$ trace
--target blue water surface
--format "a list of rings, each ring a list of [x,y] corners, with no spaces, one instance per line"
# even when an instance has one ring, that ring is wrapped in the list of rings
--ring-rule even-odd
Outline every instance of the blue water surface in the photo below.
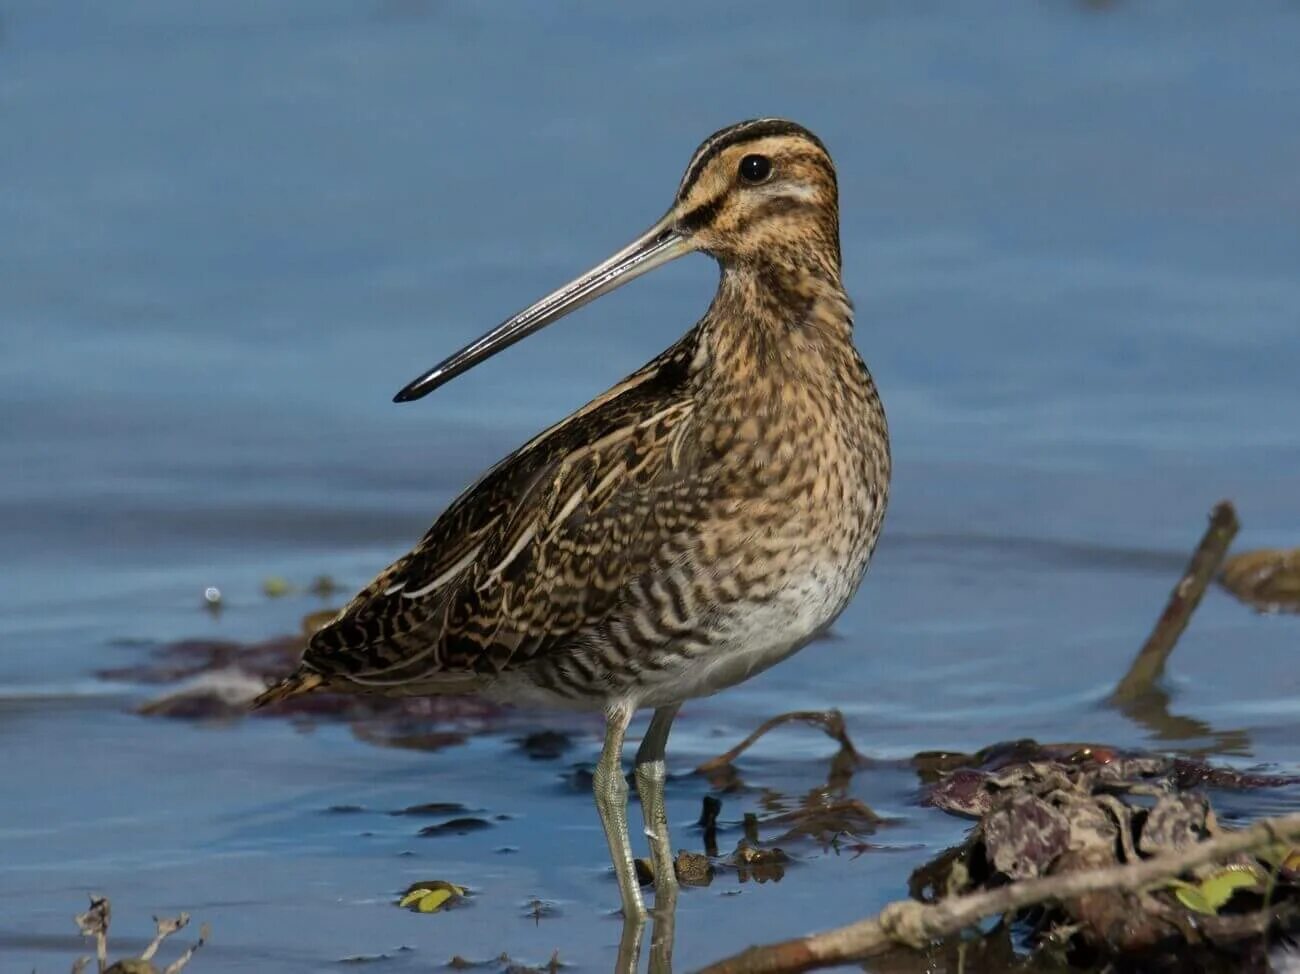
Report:
[[[1024,736],[1200,751],[1224,762],[1300,769],[1299,620],[1260,616],[1212,590],[1170,663],[1170,708],[1201,728],[1174,740],[1101,704],[1154,620],[1215,500],[1233,498],[1243,521],[1240,548],[1300,544],[1300,6],[1290,2],[958,3],[458,4],[421,0],[313,0],[301,3],[0,1],[0,606],[0,969],[64,971],[81,946],[70,919],[91,889],[111,894],[122,948],[146,938],[151,914],[188,910],[215,930],[194,971],[321,971],[348,957],[371,958],[375,970],[425,970],[455,954],[609,968],[617,941],[616,898],[593,809],[556,764],[529,762],[501,735],[433,754],[370,747],[342,729],[257,720],[214,727],[148,720],[130,712],[146,691],[97,681],[94,671],[139,660],[145,644],[194,636],[254,639],[295,629],[312,599],[264,600],[262,579],[327,574],[357,586],[413,542],[446,502],[488,464],[672,343],[706,307],[717,272],[704,256],[683,261],[596,304],[413,406],[393,406],[390,395],[440,357],[629,240],[664,211],[694,145],[721,125],[760,114],[797,118],[825,139],[840,169],[845,280],[856,302],[858,343],[886,396],[897,467],[886,533],[864,589],[827,640],[747,685],[685,708],[669,760],[682,773],[779,710],[839,707],[863,751],[882,760]],[[853,793],[897,820],[868,852],[817,853],[776,884],[723,882],[682,896],[676,962],[684,971],[751,943],[845,922],[905,894],[908,871],[961,835],[962,823],[916,806],[916,777],[890,763],[854,776]],[[741,764],[752,790],[724,799],[728,843],[744,812],[824,786],[829,742],[795,729],[773,736]],[[506,816],[488,832],[424,840],[386,809],[450,799]],[[423,877],[463,880],[477,889],[472,908],[430,918],[392,909],[393,892]],[[694,848],[703,780],[682,776],[668,790],[679,846]],[[578,762],[595,756],[599,726],[578,721]],[[228,609],[216,618],[199,608],[205,585],[223,589]],[[552,901],[556,916],[531,918],[532,899]]]

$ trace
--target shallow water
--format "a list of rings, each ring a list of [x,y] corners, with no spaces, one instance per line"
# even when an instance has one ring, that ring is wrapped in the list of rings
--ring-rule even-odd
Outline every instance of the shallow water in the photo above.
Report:
[[[1300,770],[1300,618],[1259,616],[1212,590],[1173,658],[1170,711],[1200,724],[1172,736],[1101,705],[1159,609],[1216,499],[1233,497],[1244,522],[1239,548],[1300,540],[1300,276],[1300,8],[1288,3],[1024,4],[1001,19],[958,5],[657,5],[655,14],[624,9],[381,0],[296,5],[10,2],[0,5],[2,274],[0,287],[0,739],[6,781],[0,827],[0,969],[63,971],[81,947],[70,919],[92,889],[112,895],[119,948],[145,938],[149,914],[188,910],[215,930],[194,971],[312,971],[361,957],[375,970],[422,970],[456,955],[609,968],[618,938],[617,899],[590,800],[565,777],[598,750],[598,726],[569,720],[580,746],[557,762],[529,761],[502,730],[436,754],[371,747],[339,727],[261,720],[213,726],[149,720],[130,713],[148,690],[95,680],[94,670],[137,662],[150,645],[195,635],[253,639],[294,629],[314,598],[264,599],[261,579],[330,574],[353,587],[401,552],[477,471],[671,342],[706,306],[715,272],[704,258],[683,262],[606,300],[413,407],[388,398],[424,366],[626,240],[663,211],[693,145],[716,127],[757,113],[796,116],[825,138],[840,167],[846,276],[858,307],[858,341],[887,399],[897,463],[892,508],[869,581],[828,639],[739,689],[685,707],[670,748],[669,804],[679,846],[695,848],[704,781],[685,772],[779,710],[840,707],[860,748],[883,763],[854,775],[851,792],[893,820],[862,850],[804,848],[780,883],[739,883],[733,874],[681,896],[676,963],[684,970],[749,944],[850,920],[904,894],[909,870],[961,834],[963,823],[916,805],[917,778],[894,760],[928,748],[968,749],[1019,736],[1196,751],[1236,765]],[[824,786],[832,744],[810,730],[783,729],[739,762],[748,791],[723,797],[724,849],[736,840],[742,815]],[[416,838],[420,822],[383,813],[427,801],[455,801],[505,819],[465,837]],[[468,883],[472,906],[429,918],[393,909],[394,892],[425,877]],[[1297,804],[1286,791],[1237,808],[1243,816]],[[201,611],[199,592],[216,583],[227,596],[219,617]],[[554,904],[555,916],[528,917],[534,897]]]

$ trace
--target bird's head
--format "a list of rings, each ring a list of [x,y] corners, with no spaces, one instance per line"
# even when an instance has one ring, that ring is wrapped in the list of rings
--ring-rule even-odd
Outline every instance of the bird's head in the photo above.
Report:
[[[785,120],[768,118],[741,122],[711,135],[693,154],[669,211],[633,242],[587,272],[531,305],[407,385],[395,398],[400,402],[418,399],[505,348],[602,295],[678,257],[698,250],[714,256],[725,268],[762,275],[766,272],[808,274],[838,283],[840,271],[837,182],[834,166],[822,142],[805,128]]]
[[[684,175],[668,218],[674,230],[695,248],[715,256],[724,266],[813,263],[839,278],[838,192],[835,169],[826,148],[815,135],[795,123],[779,119],[761,119],[733,125],[713,135],[698,148]]]

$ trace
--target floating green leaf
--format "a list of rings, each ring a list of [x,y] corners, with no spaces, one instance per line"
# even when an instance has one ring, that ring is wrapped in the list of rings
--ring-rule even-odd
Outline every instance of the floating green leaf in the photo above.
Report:
[[[289,581],[279,576],[269,576],[262,581],[262,590],[265,596],[269,598],[279,598],[292,593],[293,587]]]
[[[1253,887],[1258,884],[1258,877],[1249,869],[1227,869],[1209,877],[1201,883],[1202,893],[1216,912],[1226,904],[1237,890]]]
[[[443,881],[434,880],[415,883],[405,891],[398,901],[397,906],[421,913],[433,913],[456,903],[465,896],[465,889],[454,884]]]
[[[1259,879],[1252,869],[1239,867],[1228,867],[1208,877],[1198,884],[1175,880],[1167,884],[1173,890],[1176,897],[1186,908],[1203,914],[1214,915],[1229,901],[1237,890],[1257,886]]]

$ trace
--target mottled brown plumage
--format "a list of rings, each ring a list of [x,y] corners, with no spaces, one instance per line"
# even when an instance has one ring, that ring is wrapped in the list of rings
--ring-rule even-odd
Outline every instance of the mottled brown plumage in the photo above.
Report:
[[[312,639],[298,672],[260,698],[264,703],[314,689],[404,694],[479,692],[510,702],[603,709],[621,728],[640,706],[663,709],[662,737],[681,700],[715,691],[781,660],[830,623],[854,594],[874,548],[887,498],[891,459],[884,413],[871,377],[853,347],[851,305],[841,285],[836,176],[830,158],[817,138],[795,124],[766,118],[715,133],[696,151],[667,217],[610,262],[534,306],[409,387],[401,398],[412,398],[582,302],[680,253],[701,249],[723,267],[718,292],[702,321],[659,357],[501,462],[453,503],[412,551],[385,570]]]

